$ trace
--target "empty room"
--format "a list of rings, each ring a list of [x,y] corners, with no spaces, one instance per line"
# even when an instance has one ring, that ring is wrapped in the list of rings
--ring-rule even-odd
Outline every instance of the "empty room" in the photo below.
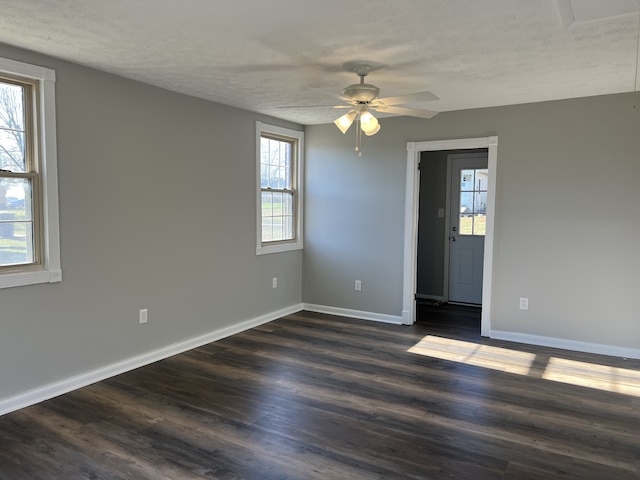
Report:
[[[273,1],[135,0],[124,2],[89,0],[0,0],[0,479],[636,479],[640,477],[640,314],[634,299],[640,287],[638,184],[640,177],[640,3],[636,0],[525,0]]]

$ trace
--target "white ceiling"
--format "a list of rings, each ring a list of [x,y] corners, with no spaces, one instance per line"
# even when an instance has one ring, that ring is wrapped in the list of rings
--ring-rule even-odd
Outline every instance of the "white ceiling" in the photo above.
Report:
[[[431,89],[441,100],[413,106],[446,111],[634,91],[636,85],[639,25],[638,0],[144,0],[0,0],[0,42],[36,51],[179,92],[305,124],[329,123],[343,112],[328,108],[298,109],[276,108],[288,105],[332,104],[344,87],[359,80],[353,73],[344,71],[343,64],[362,60],[380,68],[367,76],[367,82],[379,86],[383,97]]]

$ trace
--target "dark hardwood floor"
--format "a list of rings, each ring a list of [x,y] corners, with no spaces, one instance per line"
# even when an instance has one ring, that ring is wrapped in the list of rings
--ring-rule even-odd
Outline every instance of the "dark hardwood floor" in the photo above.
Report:
[[[423,301],[418,301],[416,305],[416,322],[422,326],[428,326],[431,332],[434,333],[441,329],[444,335],[449,335],[453,330],[458,338],[462,337],[466,337],[473,340],[479,338],[481,329],[481,307],[470,306],[445,303],[438,303]]]
[[[412,326],[396,326],[303,312],[127,373],[25,409],[0,417],[0,479],[322,479],[640,479],[640,397],[635,394],[640,362],[480,339],[467,325],[424,320]],[[601,376],[612,370],[626,386],[625,394],[607,391]],[[573,374],[585,376],[596,388],[563,383]],[[544,376],[553,365],[563,369],[555,381]],[[525,359],[534,359],[528,369]]]

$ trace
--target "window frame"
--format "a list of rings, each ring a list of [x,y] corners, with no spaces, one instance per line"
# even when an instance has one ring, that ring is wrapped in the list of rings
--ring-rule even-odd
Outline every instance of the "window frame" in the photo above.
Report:
[[[257,121],[256,126],[256,255],[276,253],[303,249],[303,177],[304,161],[303,157],[304,145],[304,132],[268,124]],[[294,144],[291,185],[291,191],[293,191],[293,214],[294,222],[293,226],[294,236],[293,240],[283,240],[262,242],[262,198],[261,175],[261,141],[262,137],[273,138],[280,138],[284,141],[290,141]]]
[[[0,288],[5,288],[35,284],[60,282],[62,278],[60,260],[57,161],[56,126],[55,111],[55,70],[0,57],[0,73],[10,78],[32,84],[35,95],[35,101],[33,106],[32,139],[29,143],[30,148],[34,148],[33,157],[35,177],[32,195],[34,215],[35,263],[3,267],[0,271]]]

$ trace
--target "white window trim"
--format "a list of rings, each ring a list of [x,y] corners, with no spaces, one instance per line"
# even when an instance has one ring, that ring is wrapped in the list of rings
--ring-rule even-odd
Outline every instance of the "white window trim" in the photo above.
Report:
[[[37,129],[41,146],[40,173],[42,182],[44,259],[41,270],[0,273],[0,288],[4,288],[43,283],[53,283],[62,281],[62,273],[60,265],[60,248],[58,194],[57,158],[55,103],[55,71],[51,69],[7,59],[0,57],[0,72],[11,74],[37,80],[39,85],[40,107]]]
[[[256,255],[276,253],[303,249],[303,181],[304,161],[303,157],[304,147],[304,132],[267,124],[256,121],[256,236]],[[261,180],[260,169],[261,153],[260,142],[263,133],[272,134],[293,138],[297,140],[296,164],[296,217],[294,228],[296,232],[296,240],[289,242],[281,242],[270,245],[262,245],[262,229]]]

